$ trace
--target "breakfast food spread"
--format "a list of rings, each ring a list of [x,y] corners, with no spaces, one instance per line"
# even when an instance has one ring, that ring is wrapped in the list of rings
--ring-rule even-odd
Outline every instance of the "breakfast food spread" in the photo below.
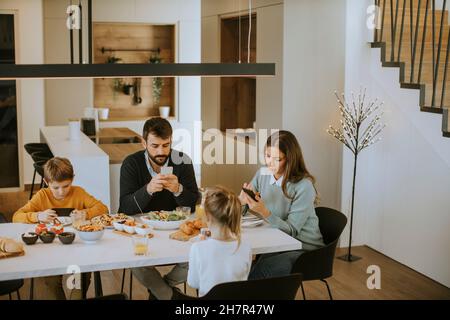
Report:
[[[198,235],[199,234],[201,229],[207,227],[206,223],[204,222],[200,219],[195,219],[197,220],[187,221],[185,222],[181,225],[179,230],[173,233],[169,236],[171,239],[183,241],[187,241],[191,238]]]
[[[111,227],[114,219],[111,215],[106,214],[102,214],[91,219],[91,223],[94,225],[97,225],[105,227]]]
[[[95,225],[89,224],[91,225],[86,225],[80,226],[76,229],[79,231],[84,232],[94,232],[101,231],[103,230],[103,226]]]
[[[4,253],[16,253],[23,252],[23,244],[17,242],[12,239],[0,237],[0,251]]]
[[[154,211],[147,213],[147,218],[151,220],[164,221],[178,221],[186,219],[186,217],[182,212],[178,211]]]

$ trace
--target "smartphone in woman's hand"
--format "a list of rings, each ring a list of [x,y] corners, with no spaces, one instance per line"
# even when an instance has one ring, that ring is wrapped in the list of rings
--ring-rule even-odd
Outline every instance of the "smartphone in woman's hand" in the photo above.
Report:
[[[256,199],[256,195],[254,191],[250,189],[244,188],[241,189],[255,201],[259,201]]]

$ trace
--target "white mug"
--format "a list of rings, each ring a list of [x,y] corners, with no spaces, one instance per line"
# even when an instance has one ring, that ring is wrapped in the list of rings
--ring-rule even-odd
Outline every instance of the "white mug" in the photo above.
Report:
[[[164,118],[168,118],[170,113],[170,106],[161,106],[160,108],[159,106],[160,117]]]
[[[80,133],[81,135],[80,126],[80,121],[77,119],[69,119],[69,140],[76,141],[80,140]]]

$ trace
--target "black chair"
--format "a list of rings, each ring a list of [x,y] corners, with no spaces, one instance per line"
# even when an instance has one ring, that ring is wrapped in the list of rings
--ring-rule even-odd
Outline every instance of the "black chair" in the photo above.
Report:
[[[19,280],[14,280],[0,281],[0,296],[8,294],[9,295],[9,299],[12,300],[12,293],[15,292],[17,293],[18,300],[21,300],[19,290],[24,284],[24,280],[22,279],[17,279]],[[9,223],[4,215],[0,213],[0,223]]]
[[[324,240],[325,246],[321,248],[303,253],[295,262],[291,272],[294,273],[303,273],[303,281],[319,280],[325,283],[329,294],[330,300],[333,300],[331,291],[327,282],[325,279],[331,277],[333,273],[333,265],[336,247],[340,236],[347,222],[347,219],[345,215],[338,211],[330,208],[322,207],[315,208],[319,221],[319,227]],[[303,297],[306,300],[303,284],[301,285]]]
[[[301,274],[293,274],[281,277],[253,280],[230,282],[219,284],[215,286],[203,297],[195,297],[186,295],[178,290],[174,290],[173,300],[294,300],[303,278]]]
[[[33,195],[34,186],[36,173],[38,173],[41,177],[40,187],[41,189],[44,185],[43,176],[44,178],[44,171],[43,167],[45,164],[50,158],[48,158],[48,154],[47,154],[43,152],[35,152],[31,155],[34,162],[33,164],[34,168],[33,178],[30,193],[29,199],[31,199]]]
[[[41,160],[49,159],[53,157],[53,155],[50,149],[46,143],[29,143],[24,145],[24,147],[27,153],[32,157],[34,162]],[[31,189],[30,196],[29,200],[30,199],[31,199],[33,193],[32,193],[35,181],[36,174],[36,170],[34,170]],[[33,153],[37,153],[38,152],[40,153],[36,155],[39,155],[42,159],[35,160],[32,155]]]

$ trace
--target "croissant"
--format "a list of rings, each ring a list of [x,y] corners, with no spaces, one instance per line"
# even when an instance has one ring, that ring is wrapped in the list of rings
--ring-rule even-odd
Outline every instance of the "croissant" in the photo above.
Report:
[[[205,228],[207,226],[206,223],[205,223],[200,219],[198,219],[194,221],[194,227],[197,229]]]
[[[186,223],[186,224],[181,225],[180,228],[181,231],[188,235],[192,235],[194,233],[194,229]]]
[[[0,251],[7,253],[13,253],[22,252],[23,250],[23,245],[11,239],[7,238],[0,238]]]

